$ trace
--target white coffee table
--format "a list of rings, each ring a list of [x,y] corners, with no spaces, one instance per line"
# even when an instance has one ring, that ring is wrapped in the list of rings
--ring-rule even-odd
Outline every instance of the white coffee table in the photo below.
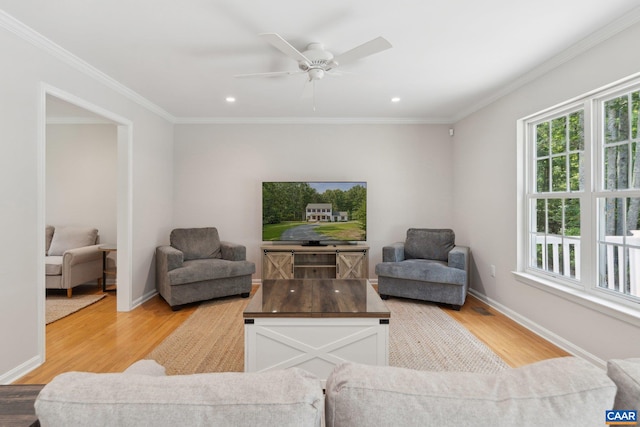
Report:
[[[285,279],[279,280],[265,280],[249,303],[243,314],[245,326],[245,371],[250,372],[299,367],[318,375],[324,387],[326,379],[335,366],[346,361],[375,365],[388,365],[389,353],[388,349],[390,312],[377,293],[366,279]]]

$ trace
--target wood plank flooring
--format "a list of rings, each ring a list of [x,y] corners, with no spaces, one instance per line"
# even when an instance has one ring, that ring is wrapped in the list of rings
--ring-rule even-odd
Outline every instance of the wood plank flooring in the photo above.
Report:
[[[196,305],[174,312],[158,295],[131,312],[122,313],[116,312],[116,296],[109,292],[107,297],[89,307],[51,324],[46,327],[46,363],[13,383],[18,384],[44,384],[60,373],[74,370],[92,372],[120,372],[136,361],[142,358],[160,343],[195,311]],[[443,310],[467,328],[511,366],[515,367],[554,357],[568,356],[567,353],[524,328],[470,295],[460,312],[446,309]],[[102,292],[95,286],[82,286],[74,289],[74,294]]]
[[[445,312],[465,327],[503,359],[508,364],[512,367],[518,367],[539,361],[557,357],[569,356],[570,354],[527,329],[489,306],[485,303],[472,296],[468,296],[464,305],[459,311],[444,309]]]
[[[137,360],[141,359],[160,343],[195,311],[196,306],[188,307],[174,313],[158,295],[130,312],[116,312],[116,295],[108,292],[107,297],[80,311],[48,325],[46,329],[46,360],[44,364],[18,380],[13,384],[44,384],[60,373],[68,371],[109,372],[120,372]],[[79,286],[74,289],[74,294],[87,293],[101,293],[101,288],[94,286]]]

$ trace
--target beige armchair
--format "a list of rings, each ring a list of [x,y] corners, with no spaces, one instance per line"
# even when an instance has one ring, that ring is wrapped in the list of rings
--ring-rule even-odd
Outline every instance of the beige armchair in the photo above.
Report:
[[[68,298],[72,297],[72,287],[95,280],[100,286],[102,282],[103,259],[98,244],[98,230],[94,228],[76,227],[60,227],[46,226],[46,244],[45,263],[46,289],[66,289]]]

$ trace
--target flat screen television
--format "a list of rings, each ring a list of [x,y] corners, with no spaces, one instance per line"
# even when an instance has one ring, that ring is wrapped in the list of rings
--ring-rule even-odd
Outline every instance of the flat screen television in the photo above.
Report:
[[[367,188],[366,182],[336,181],[310,181],[306,182],[262,182],[262,241],[267,242],[288,242],[309,245],[318,245],[355,243],[366,240]]]

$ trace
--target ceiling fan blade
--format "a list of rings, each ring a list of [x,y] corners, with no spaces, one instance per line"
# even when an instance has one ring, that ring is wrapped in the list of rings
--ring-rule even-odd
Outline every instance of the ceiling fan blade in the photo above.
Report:
[[[261,37],[286,55],[298,61],[302,61],[310,64],[311,61],[279,35],[275,33],[262,33],[258,35]]]
[[[383,51],[392,47],[392,46],[384,37],[377,37],[346,52],[333,58],[333,61],[339,65],[357,60],[358,59]]]
[[[273,77],[298,74],[303,73],[305,72],[303,71],[280,71],[276,72],[256,73],[234,75],[235,78],[242,78],[263,77]]]

